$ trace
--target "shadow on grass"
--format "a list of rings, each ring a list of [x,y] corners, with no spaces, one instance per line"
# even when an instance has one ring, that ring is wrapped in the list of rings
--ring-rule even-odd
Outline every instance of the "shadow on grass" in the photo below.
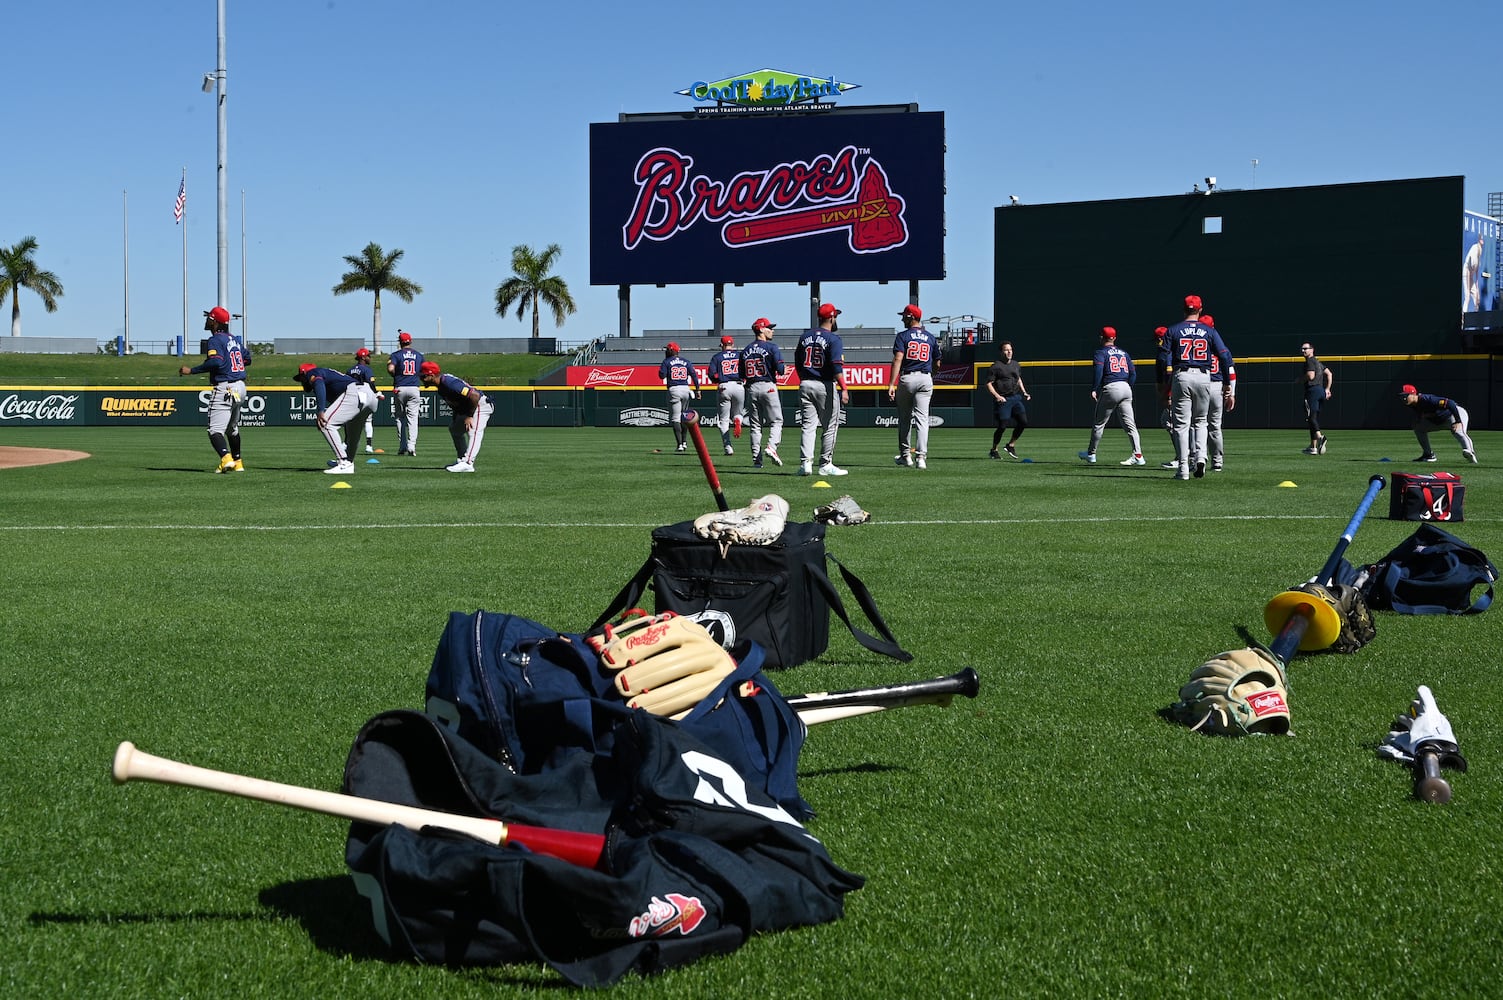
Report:
[[[895,765],[866,762],[845,767],[800,771],[799,778],[816,778],[842,774],[873,773],[880,773],[896,771],[905,771],[909,769]]]
[[[394,953],[379,937],[371,926],[369,902],[358,894],[352,880],[346,875],[282,883],[262,890],[258,899],[263,905],[302,924],[317,949],[328,954],[364,959],[391,959]]]

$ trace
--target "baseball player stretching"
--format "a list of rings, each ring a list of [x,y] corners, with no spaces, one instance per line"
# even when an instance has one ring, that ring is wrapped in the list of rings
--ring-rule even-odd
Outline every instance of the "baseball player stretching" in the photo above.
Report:
[[[1218,358],[1229,374],[1234,372],[1233,358],[1214,328],[1200,323],[1202,300],[1198,295],[1187,295],[1184,301],[1185,319],[1169,328],[1165,335],[1160,353],[1172,378],[1173,426],[1179,462],[1175,479],[1190,480],[1192,463],[1194,478],[1204,477],[1207,449],[1207,423],[1212,389],[1211,374],[1212,358]]]
[[[1438,459],[1430,445],[1429,434],[1431,430],[1448,430],[1461,446],[1466,460],[1474,464],[1478,462],[1472,441],[1468,435],[1469,415],[1465,408],[1451,398],[1418,392],[1415,386],[1406,384],[1401,389],[1400,396],[1404,403],[1415,411],[1414,433],[1422,448],[1422,454],[1414,461],[1421,462],[1434,462]]]
[[[1211,472],[1223,471],[1225,458],[1223,426],[1224,413],[1235,409],[1236,370],[1223,370],[1218,357],[1213,356],[1210,371],[1212,385],[1207,416],[1207,445]],[[1215,328],[1215,321],[1209,313],[1202,312],[1200,320],[1203,325]]]
[[[367,418],[364,428],[365,440],[365,451],[369,453],[373,452],[373,415],[381,401],[385,399],[385,395],[375,388],[374,373],[369,364],[371,353],[369,349],[362,347],[355,354],[356,364],[349,369],[347,374],[357,382],[365,390],[369,390],[372,415]]]
[[[741,368],[741,352],[734,347],[734,337],[725,334],[720,341],[722,350],[712,357],[709,364],[709,380],[718,386],[719,404],[717,422],[726,455],[732,455],[734,451],[731,442],[732,434],[739,439],[742,428],[742,415],[745,411],[746,400],[744,378]]]
[[[664,347],[665,357],[660,366],[658,376],[666,385],[669,399],[670,421],[675,439],[677,452],[685,452],[687,447],[686,434],[682,420],[686,405],[691,398],[697,398],[699,394],[699,376],[693,365],[679,355],[680,349],[676,342],[670,342]]]
[[[812,474],[815,435],[822,429],[822,442],[818,474],[822,476],[844,476],[848,472],[832,463],[843,406],[849,403],[849,394],[844,382],[843,359],[843,343],[837,333],[840,310],[830,303],[823,303],[818,310],[819,325],[803,334],[795,348],[795,366],[800,378],[800,399],[801,431],[799,476]]]
[[[772,340],[776,324],[765,318],[758,318],[753,325],[754,341],[741,352],[742,369],[746,384],[747,411],[751,418],[752,464],[754,468],[762,468],[764,456],[778,466],[783,464],[778,453],[784,421],[777,381],[785,375],[786,367],[779,348]]]
[[[325,470],[326,474],[345,475],[354,473],[355,468],[349,457],[358,444],[361,428],[374,409],[374,393],[346,374],[332,369],[304,364],[297,369],[293,379],[314,395],[317,407],[316,425],[335,455],[336,462]],[[341,428],[344,432],[344,442],[339,437]]]
[[[1136,382],[1136,368],[1130,355],[1116,345],[1117,330],[1110,326],[1101,328],[1102,345],[1093,356],[1093,383],[1091,397],[1095,402],[1095,415],[1087,450],[1079,453],[1079,457],[1092,464],[1096,462],[1097,448],[1114,411],[1130,441],[1132,452],[1120,465],[1127,466],[1145,465],[1133,407],[1133,388]]]
[[[444,467],[450,473],[474,473],[475,463],[493,407],[485,395],[465,381],[454,376],[442,373],[439,364],[426,361],[420,367],[420,376],[424,385],[436,388],[441,399],[450,406],[452,413],[450,431],[458,458],[454,464]]]
[[[229,334],[228,325],[231,315],[223,306],[217,306],[206,313],[204,329],[212,334],[207,341],[205,361],[195,367],[181,366],[178,371],[181,376],[209,373],[212,389],[208,410],[208,437],[220,458],[215,473],[245,472],[241,454],[240,417],[246,397],[245,373],[253,361],[238,340]]]
[[[898,405],[898,453],[895,457],[896,465],[925,469],[930,422],[930,409],[933,391],[933,362],[939,351],[936,338],[921,325],[922,312],[919,306],[910,303],[898,313],[905,327],[894,340],[893,357],[889,375],[888,397]]]
[[[387,371],[393,376],[394,396],[393,405],[399,433],[399,455],[415,456],[421,413],[421,388],[420,369],[425,359],[423,354],[412,348],[412,335],[405,331],[398,331],[399,350],[389,356]]]

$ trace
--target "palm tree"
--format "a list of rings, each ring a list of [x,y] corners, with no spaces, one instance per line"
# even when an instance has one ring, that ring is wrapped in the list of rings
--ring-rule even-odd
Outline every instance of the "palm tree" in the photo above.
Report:
[[[576,312],[576,307],[564,279],[548,273],[563,250],[558,244],[552,244],[540,255],[526,245],[516,245],[512,252],[513,275],[496,288],[495,298],[497,315],[504,315],[513,304],[517,305],[516,316],[520,321],[530,307],[532,314],[532,340],[539,337],[539,305],[546,305],[552,312],[556,326],[562,326],[566,315]]]
[[[63,287],[55,274],[38,268],[32,256],[38,245],[36,238],[29,236],[8,249],[0,248],[0,298],[10,295],[12,302],[11,336],[18,337],[21,331],[19,290],[24,287],[39,295],[47,312],[55,312],[57,308],[56,298],[63,296]]]
[[[348,255],[343,258],[351,269],[343,275],[340,282],[332,290],[335,295],[361,291],[374,292],[373,327],[373,350],[380,353],[381,325],[381,291],[386,290],[398,296],[404,302],[409,303],[424,290],[421,286],[396,274],[395,266],[405,253],[400,248],[387,255],[380,245],[373,242],[368,244],[359,255]]]

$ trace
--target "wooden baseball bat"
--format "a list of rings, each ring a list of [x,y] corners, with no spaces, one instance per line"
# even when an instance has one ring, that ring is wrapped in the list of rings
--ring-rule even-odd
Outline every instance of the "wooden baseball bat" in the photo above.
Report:
[[[1441,765],[1439,752],[1422,749],[1416,755],[1416,774],[1415,795],[1419,800],[1440,804],[1448,803],[1452,796],[1452,789],[1448,782],[1440,775]]]
[[[118,785],[134,779],[208,790],[378,825],[398,825],[414,830],[432,826],[461,833],[498,847],[514,844],[588,868],[598,867],[605,848],[605,836],[509,823],[489,818],[459,815],[275,782],[200,767],[144,753],[128,741],[120,743],[113,759],[112,778]]]
[[[949,705],[956,695],[973,698],[979,693],[979,676],[974,668],[967,667],[957,673],[942,677],[883,686],[806,694],[786,699],[807,725],[899,707],[922,704]]]
[[[693,409],[684,411],[682,421],[693,440],[695,449],[720,511],[729,511],[729,506],[699,425],[697,412]]]

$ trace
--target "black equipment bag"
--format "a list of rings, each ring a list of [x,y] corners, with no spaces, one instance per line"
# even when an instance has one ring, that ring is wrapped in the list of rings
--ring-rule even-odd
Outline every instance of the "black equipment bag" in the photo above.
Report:
[[[1464,520],[1463,513],[1465,489],[1458,474],[1447,472],[1428,474],[1395,472],[1391,476],[1389,520],[1459,522]]]
[[[825,550],[823,524],[788,521],[781,537],[768,546],[731,544],[723,555],[720,542],[696,536],[692,520],[653,529],[651,555],[590,628],[594,631],[623,611],[636,607],[649,585],[654,593],[654,613],[671,611],[699,622],[728,649],[749,639],[759,643],[766,655],[765,668],[788,668],[820,656],[829,644],[829,614],[833,609],[861,646],[907,663],[913,657],[897,643],[863,581]],[[855,627],[825,568],[826,559],[833,563],[880,638]]]
[[[1433,524],[1422,524],[1411,536],[1368,569],[1368,576],[1364,588],[1371,608],[1410,614],[1464,614],[1485,612],[1493,600],[1493,586],[1499,576],[1497,570],[1484,553]]]

